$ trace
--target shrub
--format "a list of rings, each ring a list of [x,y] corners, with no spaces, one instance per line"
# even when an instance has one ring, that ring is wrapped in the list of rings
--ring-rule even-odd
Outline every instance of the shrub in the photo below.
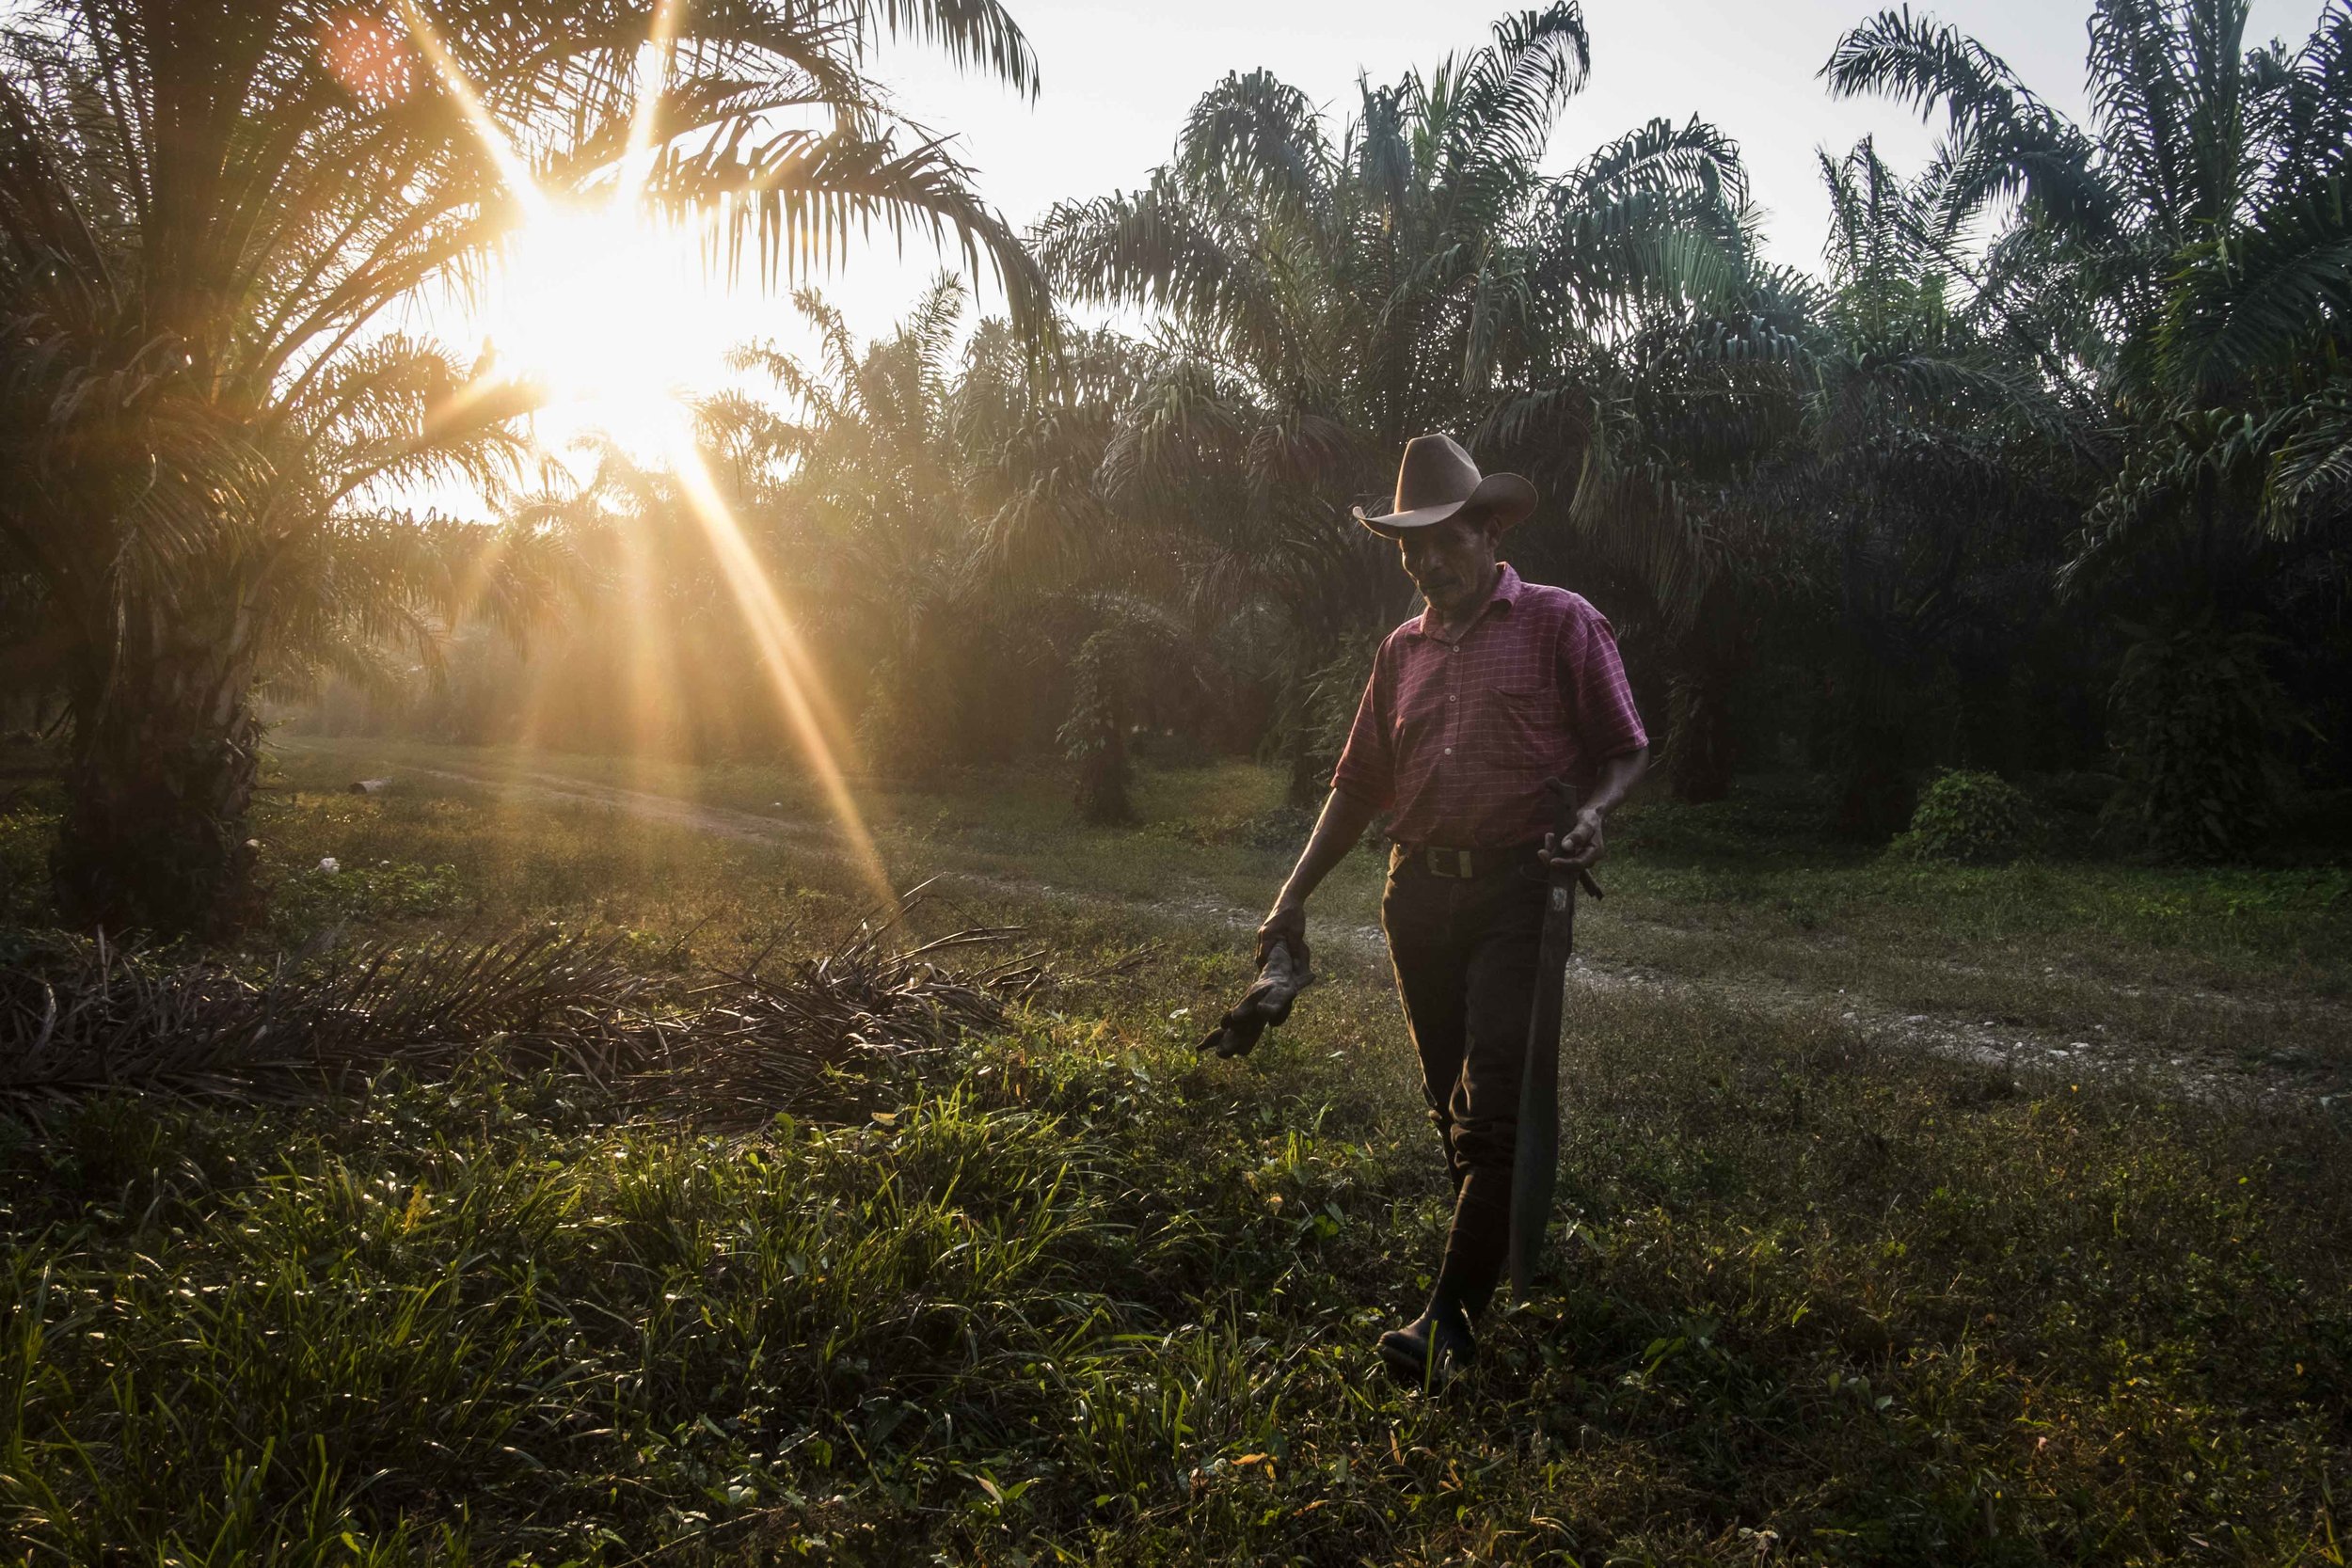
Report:
[[[2163,861],[2216,861],[2239,857],[2261,843],[2275,826],[2279,797],[2276,752],[2279,738],[2296,726],[2296,716],[2265,662],[2277,640],[2256,630],[2223,631],[2208,615],[2174,630],[2125,625],[2131,637],[2111,698],[2114,742],[2122,763],[2126,787],[2112,805],[2148,851]]]
[[[1931,783],[1914,812],[1909,828],[1893,842],[1890,851],[1906,859],[1961,863],[1996,863],[2015,859],[2027,846],[2031,835],[2032,815],[2025,794],[1999,777],[1983,771],[1956,770],[1944,772]]]

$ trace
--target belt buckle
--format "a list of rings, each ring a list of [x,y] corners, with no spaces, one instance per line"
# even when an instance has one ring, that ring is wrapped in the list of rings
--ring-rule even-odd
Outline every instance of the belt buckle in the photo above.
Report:
[[[1430,845],[1425,849],[1429,870],[1435,876],[1469,880],[1474,877],[1473,855],[1470,849],[1449,849]]]

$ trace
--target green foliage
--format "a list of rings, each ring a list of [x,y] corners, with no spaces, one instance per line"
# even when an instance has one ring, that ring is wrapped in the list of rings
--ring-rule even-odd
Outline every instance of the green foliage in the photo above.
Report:
[[[330,870],[324,861],[281,878],[271,892],[271,927],[278,941],[295,947],[325,929],[357,921],[370,925],[445,914],[458,908],[466,891],[455,867],[381,860],[373,863],[343,865],[339,860]]]
[[[1109,561],[1112,581],[1133,580],[1136,558],[1176,568],[1152,591],[1213,626],[1212,649],[1240,651],[1272,708],[1262,751],[1289,759],[1295,802],[1319,795],[1359,689],[1327,690],[1335,672],[1362,667],[1405,597],[1391,550],[1354,523],[1347,503],[1386,495],[1408,437],[1451,429],[1492,466],[1516,447],[1543,454],[1555,508],[1579,490],[1575,475],[1596,458],[1587,363],[1602,343],[1636,337],[1651,323],[1739,295],[1747,270],[1746,182],[1734,145],[1705,121],[1654,121],[1609,143],[1564,174],[1543,166],[1552,130],[1587,82],[1593,60],[1581,7],[1565,0],[1501,17],[1478,46],[1384,83],[1365,77],[1337,114],[1263,71],[1233,72],[1197,100],[1169,157],[1139,190],[1057,203],[1042,226],[1041,256],[1054,280],[1077,301],[1162,311],[1174,325],[1141,360],[1140,387],[1111,408],[1097,477],[1115,538],[1136,546]],[[1523,419],[1497,413],[1529,385],[1544,388]]]
[[[559,199],[607,180],[617,150],[652,133],[649,206],[718,215],[730,266],[752,237],[762,277],[833,261],[851,230],[954,231],[970,264],[994,262],[1017,322],[1041,324],[1042,282],[1009,226],[980,201],[942,139],[899,124],[864,72],[876,36],[907,34],[1024,89],[1036,81],[1028,42],[995,0],[747,2],[713,9],[587,0],[449,4],[433,15],[431,56],[385,22],[289,3],[147,10],[99,0],[37,0],[12,8],[0,39],[0,600],[39,631],[40,676],[68,696],[74,776],[56,863],[60,912],[80,923],[186,931],[238,911],[250,863],[242,852],[257,741],[252,698],[260,683],[363,666],[384,643],[427,648],[460,611],[510,620],[544,598],[546,557],[561,553],[544,511],[497,543],[469,529],[473,570],[453,570],[429,532],[364,501],[455,479],[497,497],[527,467],[529,388],[472,371],[479,353],[379,329],[428,287],[471,292],[529,196]],[[638,103],[640,53],[657,34],[666,40],[660,105]],[[384,80],[348,81],[346,24]],[[537,192],[508,188],[518,162]]]
[[[2207,861],[2239,857],[2262,841],[2277,811],[2275,744],[2294,723],[2292,711],[2267,667],[2277,640],[2256,630],[2224,631],[2207,617],[2175,629],[2126,626],[2131,639],[2113,691],[2114,740],[2127,786],[2111,806],[2147,851],[2163,860]]]
[[[1907,830],[1891,843],[1889,852],[1900,858],[1963,864],[2000,863],[2016,858],[2027,848],[2034,835],[2033,812],[2025,794],[1996,775],[1980,771],[1948,770],[1936,777],[1922,795]]]
[[[1787,775],[1745,779],[1726,801],[1692,807],[1647,793],[1611,821],[1613,852],[1603,879],[1621,906],[1655,910],[1610,937],[1612,945],[1699,975],[1730,968],[1774,975],[1801,974],[1823,989],[1845,987],[1903,1015],[1932,1006],[1974,1022],[2003,1018],[2077,1037],[2092,1017],[2177,1051],[2234,1050],[2261,1059],[2290,1045],[2280,1023],[2235,1021],[2223,1009],[2185,1008],[2172,987],[2191,983],[2222,993],[2283,997],[2306,983],[2339,997],[2351,978],[2336,954],[2352,957],[2352,907],[2343,868],[2191,867],[2115,862],[2099,848],[2088,811],[2110,790],[2085,791],[2085,812],[2042,836],[2042,853],[2003,865],[1900,859],[1826,835],[1821,780]],[[2291,1049],[2328,1055],[2340,1028],[2330,1005],[2301,1016]],[[2015,962],[1964,976],[1952,971],[1950,956],[1960,949],[2011,955]],[[1702,926],[1705,936],[1649,943],[1636,934],[1652,919]],[[2123,1006],[2106,977],[2126,974],[2147,1003]],[[2050,822],[2055,805],[2039,804],[2036,824]]]
[[[1248,1071],[1200,1068],[1150,1011],[1032,1019],[943,1066],[932,1090],[853,1125],[774,1124],[725,1140],[628,1119],[560,1076],[381,1083],[366,1100],[297,1114],[101,1100],[18,1135],[0,1159],[10,1480],[0,1528],[63,1560],[202,1536],[216,1552],[391,1559],[429,1542],[474,1561],[809,1554],[849,1563],[1091,1554],[1125,1562],[1430,1558],[1525,1534],[1588,1561],[1767,1532],[1790,1558],[2125,1562],[2229,1530],[2282,1561],[2306,1541],[2346,1451],[2331,1410],[2352,1394],[2352,1302],[2326,1129],[2273,1119],[2267,1126],[1907,1057],[1704,1007],[1631,998],[1597,1004],[1574,1037],[1563,1270],[1531,1306],[1487,1322],[1484,1382],[1448,1403],[1404,1394],[1369,1373],[1369,1338],[1412,1298],[1442,1231],[1441,1186],[1405,1091],[1303,1048]]]
[[[2330,5],[2299,47],[2251,40],[2247,0],[2100,1],[2090,10],[2087,123],[2073,123],[1976,41],[1929,16],[1888,9],[1846,35],[1825,71],[1837,94],[1878,92],[1945,116],[1948,133],[1932,168],[1944,188],[1928,219],[2006,207],[2000,233],[1956,290],[1956,317],[2017,350],[2002,378],[2027,386],[2054,415],[2005,454],[1968,431],[1980,457],[2046,467],[2065,493],[2093,495],[2058,577],[2091,616],[2116,602],[2161,609],[2179,622],[2259,609],[2280,626],[2294,619],[2316,641],[2342,609],[2344,575],[2315,531],[2344,516],[2347,236],[2344,180],[2352,150],[2352,13]],[[2113,702],[2116,744],[2133,763],[2135,832],[2156,854],[2181,859],[2245,853],[2268,821],[2266,769],[2279,753],[2271,680],[2243,648],[2216,644],[2207,672],[2136,632]],[[2343,665],[2332,657],[2309,691],[2343,687]]]
[[[772,372],[776,406],[731,392],[699,411],[704,467],[784,612],[782,630],[674,478],[611,453],[583,492],[526,497],[513,515],[582,528],[611,594],[534,667],[494,668],[499,721],[444,703],[469,735],[535,733],[569,748],[697,758],[783,754],[817,728],[847,763],[905,779],[1061,752],[1102,769],[1087,810],[1118,817],[1114,740],[1079,650],[1114,615],[1156,640],[1131,666],[1124,736],[1166,735],[1169,752],[1283,759],[1295,804],[1318,797],[1376,636],[1407,610],[1391,553],[1347,515],[1386,492],[1404,438],[1443,428],[1540,483],[1545,514],[1510,542],[1522,572],[1585,592],[1616,624],[1670,783],[1691,801],[1724,799],[1739,768],[1767,762],[1835,770],[1842,828],[1874,846],[1910,820],[1913,779],[1949,764],[2021,776],[2105,765],[2109,738],[2083,672],[2112,668],[2117,603],[2263,615],[2294,651],[2272,673],[2332,733],[2352,719],[2341,638],[2347,458],[2344,190],[2352,119],[2352,19],[2332,6],[2299,46],[2249,45],[2241,0],[2100,1],[2080,124],[1966,35],[1930,16],[1888,10],[1849,32],[1824,71],[1834,94],[1883,93],[1938,117],[1945,137],[1922,167],[1897,168],[1867,140],[1820,160],[1830,220],[1816,270],[1771,265],[1736,146],[1703,119],[1649,122],[1565,160],[1545,151],[1597,62],[1576,4],[1504,15],[1471,47],[1324,104],[1262,71],[1205,82],[1167,158],[1136,190],[1061,200],[1039,228],[1038,256],[1067,302],[1149,317],[1148,333],[1062,328],[1051,356],[999,319],[963,334],[964,281],[937,279],[896,328],[864,343],[813,293],[799,295],[816,351],[748,348],[740,363]],[[2328,742],[2287,749],[2312,783],[2341,782],[2348,752]]]

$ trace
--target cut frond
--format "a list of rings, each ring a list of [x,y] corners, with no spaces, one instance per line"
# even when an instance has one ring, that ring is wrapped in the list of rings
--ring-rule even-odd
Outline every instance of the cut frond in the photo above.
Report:
[[[656,1105],[697,1118],[737,1122],[839,1105],[831,1075],[907,1072],[963,1037],[1001,1028],[1011,1007],[1045,981],[1036,958],[1009,950],[1017,927],[975,927],[918,942],[893,921],[865,920],[827,951],[772,969],[760,962],[685,985],[652,983],[619,961],[619,942],[545,927],[490,941],[449,936],[362,946],[326,959],[287,960],[256,976],[210,959],[173,959],[94,939],[48,938],[0,978],[0,1105],[23,1115],[94,1093],[129,1091],[239,1099],[298,1100],[355,1087],[389,1068],[431,1078],[469,1066],[575,1072],[611,1094],[613,1109]]]

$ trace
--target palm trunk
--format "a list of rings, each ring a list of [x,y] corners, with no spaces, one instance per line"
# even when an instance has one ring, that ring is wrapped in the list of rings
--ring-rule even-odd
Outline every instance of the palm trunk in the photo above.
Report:
[[[1133,820],[1126,740],[1127,701],[1124,637],[1115,626],[1093,633],[1082,646],[1074,662],[1074,687],[1072,714],[1059,732],[1066,755],[1076,765],[1075,803],[1080,819],[1096,824],[1122,824]]]
[[[246,838],[246,819],[258,772],[261,729],[251,705],[256,658],[246,640],[231,636],[213,642],[176,627],[181,635],[120,651],[110,679],[78,683],[72,700],[72,747],[66,773],[67,803],[51,865],[58,912],[72,925],[118,932],[143,929],[167,935],[219,935],[252,914],[254,853]]]
[[[1750,660],[1750,610],[1721,578],[1708,586],[1688,629],[1676,637],[1670,657],[1665,743],[1660,760],[1676,798],[1690,804],[1722,800],[1731,792],[1739,752],[1734,704],[1739,682]]]
[[[1327,793],[1331,760],[1322,755],[1311,732],[1294,732],[1289,742],[1288,772],[1284,801],[1294,807],[1316,807]]]
[[[1097,825],[1124,825],[1135,820],[1129,791],[1129,770],[1123,731],[1115,725],[1104,728],[1101,743],[1080,759],[1075,801],[1080,819]]]
[[[1720,800],[1728,796],[1733,783],[1736,755],[1728,679],[1714,671],[1679,673],[1670,682],[1668,727],[1663,764],[1676,799],[1690,804]]]
[[[1908,825],[1917,800],[1908,767],[1910,725],[1906,689],[1864,649],[1849,665],[1836,697],[1842,710],[1838,714],[1839,795],[1835,826],[1843,836],[1882,843]]]

